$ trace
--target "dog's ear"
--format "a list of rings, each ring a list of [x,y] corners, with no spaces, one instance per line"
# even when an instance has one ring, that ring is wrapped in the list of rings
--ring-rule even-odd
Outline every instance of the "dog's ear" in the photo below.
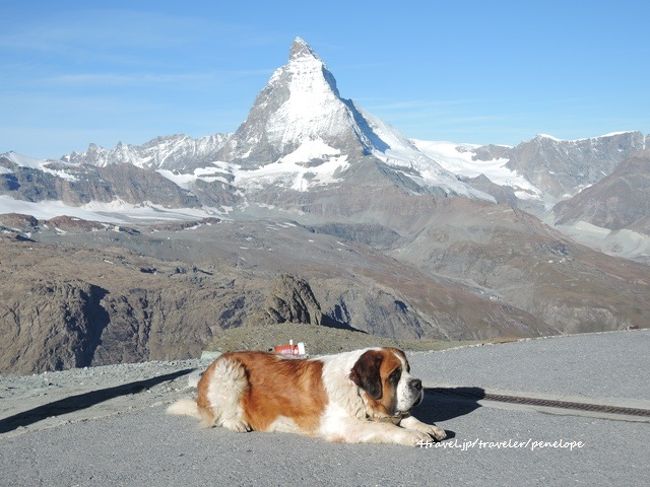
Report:
[[[382,382],[380,374],[380,368],[383,356],[379,351],[371,350],[366,352],[357,360],[350,373],[350,379],[359,387],[366,391],[372,399],[377,400],[381,398],[383,393]]]

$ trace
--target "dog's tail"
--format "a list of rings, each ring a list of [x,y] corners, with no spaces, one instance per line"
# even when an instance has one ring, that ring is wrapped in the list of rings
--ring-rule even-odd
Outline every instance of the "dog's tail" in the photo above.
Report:
[[[181,415],[190,416],[198,419],[202,419],[202,416],[199,411],[196,401],[192,399],[187,398],[185,399],[181,399],[170,405],[166,410],[167,414],[176,415]]]

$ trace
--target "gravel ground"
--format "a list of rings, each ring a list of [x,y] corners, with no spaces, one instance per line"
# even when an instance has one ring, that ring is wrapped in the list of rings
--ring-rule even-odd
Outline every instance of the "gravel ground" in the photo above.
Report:
[[[221,429],[202,429],[190,418],[164,415],[164,405],[188,393],[189,370],[206,364],[197,360],[110,366],[30,376],[0,377],[0,423],[6,432],[0,436],[0,486],[57,485],[99,486],[144,485],[421,485],[453,482],[468,485],[512,485],[533,484],[560,485],[640,485],[650,477],[646,438],[650,432],[650,423],[604,419],[570,414],[547,414],[528,408],[491,407],[488,403],[455,400],[430,394],[416,413],[424,420],[437,422],[454,437],[435,448],[409,448],[385,445],[353,445],[331,444],[295,435],[254,433],[238,434]],[[426,353],[412,353],[412,367],[431,386],[449,384],[522,392],[528,391],[595,398],[647,399],[647,358],[649,331],[566,337]],[[460,447],[476,440],[487,442],[531,441],[526,448],[506,448],[477,444],[464,450]],[[532,448],[536,441],[553,442],[559,440],[584,442],[583,448]]]
[[[157,361],[134,364],[123,364],[79,369],[22,376],[0,376],[0,419],[0,438],[36,430],[54,427],[156,406],[171,402],[177,397],[191,393],[188,379],[210,363],[197,359],[165,362]]]
[[[0,483],[13,487],[43,485],[109,486],[298,485],[425,485],[454,483],[461,485],[519,485],[534,484],[557,485],[640,485],[650,474],[647,459],[647,425],[568,416],[552,416],[529,412],[482,408],[438,423],[455,432],[457,445],[477,439],[484,441],[555,441],[560,439],[586,442],[582,449],[489,449],[476,447],[472,449],[409,448],[386,445],[351,445],[331,444],[294,435],[257,433],[239,434],[220,429],[199,429],[191,418],[165,416],[161,406],[151,409],[79,423],[72,427],[52,428],[0,441],[0,468],[4,474]]]
[[[650,369],[650,330],[625,331],[538,339],[511,343],[454,349],[433,353],[411,353],[411,360],[413,368],[427,385],[448,385],[479,386],[491,391],[514,393],[530,392],[534,395],[542,394],[563,398],[588,398],[600,400],[623,399],[650,401],[650,383],[647,379],[647,373]]]

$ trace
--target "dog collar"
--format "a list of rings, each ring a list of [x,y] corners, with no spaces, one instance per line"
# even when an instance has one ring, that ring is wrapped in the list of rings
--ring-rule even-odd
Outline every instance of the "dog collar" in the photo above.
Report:
[[[393,423],[397,421],[398,422],[405,418],[410,416],[410,412],[401,412],[399,411],[392,415],[372,415],[374,416],[367,415],[367,419],[378,422],[388,422]]]

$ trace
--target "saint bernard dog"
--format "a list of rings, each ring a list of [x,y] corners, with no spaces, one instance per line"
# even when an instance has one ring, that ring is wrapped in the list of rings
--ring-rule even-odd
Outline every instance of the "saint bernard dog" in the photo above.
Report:
[[[440,441],[446,437],[445,431],[437,426],[424,423],[409,414],[410,409],[421,403],[423,396],[422,382],[411,375],[409,364],[403,351],[393,348],[372,348],[307,359],[284,358],[276,354],[264,352],[232,352],[221,355],[206,369],[198,383],[196,400],[183,399],[169,406],[167,413],[194,416],[208,426],[220,426],[236,432],[257,431],[270,432],[274,431],[298,433],[334,442],[357,443],[388,443],[413,446],[434,440]]]

